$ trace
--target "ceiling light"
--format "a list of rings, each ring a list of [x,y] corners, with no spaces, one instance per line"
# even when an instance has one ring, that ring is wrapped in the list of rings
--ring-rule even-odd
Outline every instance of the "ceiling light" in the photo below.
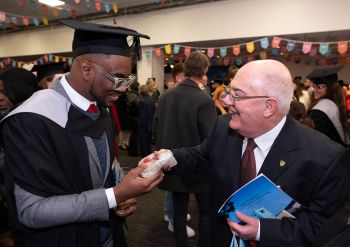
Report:
[[[54,7],[58,6],[66,4],[65,3],[65,2],[58,0],[39,0],[39,2],[45,4],[49,6]]]

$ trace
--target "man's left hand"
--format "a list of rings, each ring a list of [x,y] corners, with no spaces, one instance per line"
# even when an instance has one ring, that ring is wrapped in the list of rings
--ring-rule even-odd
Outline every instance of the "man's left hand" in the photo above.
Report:
[[[244,225],[239,224],[228,219],[227,218],[228,225],[229,225],[232,232],[237,235],[241,238],[245,240],[254,240],[256,239],[259,228],[259,220],[255,218],[250,217],[242,213],[238,212],[237,211],[236,216],[236,217],[241,221],[245,223]]]
[[[122,217],[126,217],[132,214],[136,209],[136,203],[137,203],[135,198],[131,198],[117,205],[117,209],[116,207],[115,212],[118,216]]]

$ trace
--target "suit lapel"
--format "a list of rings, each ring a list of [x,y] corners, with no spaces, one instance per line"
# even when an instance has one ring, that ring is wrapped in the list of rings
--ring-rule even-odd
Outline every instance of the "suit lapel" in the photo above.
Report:
[[[265,175],[274,182],[290,167],[294,160],[293,151],[298,148],[296,140],[298,137],[298,132],[296,127],[296,123],[291,119],[287,116],[287,120],[284,126],[274,142],[267,156],[264,161],[262,166],[259,172]]]

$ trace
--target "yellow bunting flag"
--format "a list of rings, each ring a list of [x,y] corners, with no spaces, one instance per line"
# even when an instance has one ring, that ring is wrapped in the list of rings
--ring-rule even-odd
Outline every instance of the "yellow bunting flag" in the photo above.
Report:
[[[252,53],[254,50],[254,42],[250,42],[246,44],[246,48],[249,53]]]
[[[52,11],[52,13],[54,17],[58,17],[60,13],[60,10],[55,8],[53,8]]]
[[[43,16],[42,19],[44,25],[48,25],[48,18],[45,16]]]
[[[166,55],[167,54],[171,54],[171,45],[169,44],[164,47]]]
[[[55,56],[54,59],[55,62],[59,62],[59,57],[57,56]]]
[[[116,15],[118,12],[118,4],[117,3],[113,3],[113,11]]]

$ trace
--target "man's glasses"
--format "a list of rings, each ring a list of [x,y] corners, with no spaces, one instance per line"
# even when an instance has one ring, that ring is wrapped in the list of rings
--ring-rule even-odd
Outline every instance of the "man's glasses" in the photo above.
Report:
[[[113,89],[118,91],[118,89],[126,88],[128,87],[135,81],[136,77],[135,75],[131,74],[128,76],[123,78],[119,77],[116,76],[104,70],[104,68],[97,64],[91,61],[88,61],[101,69],[105,77],[110,80],[114,83]]]
[[[232,88],[228,86],[224,86],[225,92],[227,97],[228,94],[232,106],[235,106],[236,102],[236,101],[241,100],[249,99],[264,98],[269,98],[269,96],[236,96],[234,90],[232,90]]]

